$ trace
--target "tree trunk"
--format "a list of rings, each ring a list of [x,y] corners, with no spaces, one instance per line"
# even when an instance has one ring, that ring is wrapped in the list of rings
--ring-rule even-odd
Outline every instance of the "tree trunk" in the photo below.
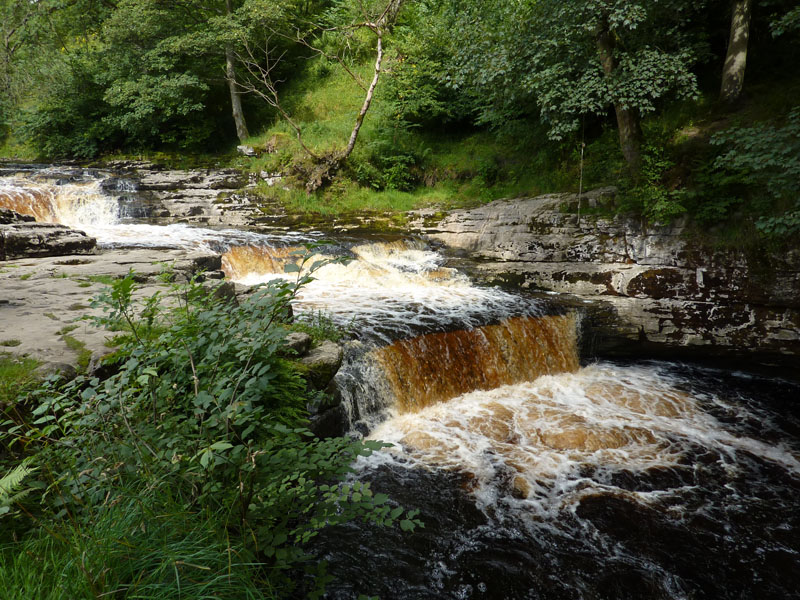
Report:
[[[235,63],[235,54],[233,48],[230,44],[226,44],[225,50],[226,62],[226,77],[231,98],[232,115],[234,120],[238,139],[243,143],[249,136],[241,102],[241,95],[236,82]],[[233,13],[231,0],[226,0],[226,5],[227,13],[229,16]]]
[[[745,73],[749,36],[749,29],[752,10],[752,0],[733,0],[730,31],[727,53],[723,67],[720,97],[720,101],[727,104],[734,104],[741,95]]]
[[[631,173],[636,177],[640,170],[642,158],[641,154],[642,134],[639,111],[634,107],[629,107],[615,101],[614,105],[618,126],[618,130],[621,150]],[[607,78],[611,76],[617,67],[617,63],[613,53],[614,51],[615,41],[605,21],[597,35],[597,46],[600,60],[604,73]]]
[[[237,86],[235,72],[234,53],[232,47],[226,46],[225,52],[226,56],[226,76],[231,98],[232,115],[235,123],[237,136],[242,143],[249,137],[241,102],[241,96]]]
[[[641,149],[642,141],[642,134],[639,111],[634,108],[623,108],[619,104],[615,104],[615,109],[617,120],[621,150],[631,172],[634,176],[638,175],[641,167],[642,159]]]
[[[342,156],[343,160],[348,158],[354,148],[358,134],[362,125],[365,116],[370,106],[379,78],[381,71],[383,55],[383,48],[382,43],[383,37],[383,33],[380,28],[376,28],[377,42],[377,56],[374,71],[373,79],[367,91],[365,98],[353,129],[347,146]]]

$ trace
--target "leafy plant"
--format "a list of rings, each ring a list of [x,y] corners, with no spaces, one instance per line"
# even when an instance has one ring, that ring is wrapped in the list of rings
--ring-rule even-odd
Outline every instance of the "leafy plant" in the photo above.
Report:
[[[342,483],[355,459],[384,446],[378,442],[359,442],[347,438],[317,439],[305,428],[306,384],[291,362],[283,358],[291,302],[325,260],[308,265],[309,254],[286,268],[298,275],[293,283],[275,279],[240,304],[225,301],[196,281],[172,286],[170,296],[135,305],[135,273],[114,282],[95,302],[106,310],[99,323],[131,332],[115,355],[118,372],[104,381],[83,376],[64,386],[48,381],[36,392],[31,424],[11,426],[10,433],[17,446],[41,448],[37,458],[50,481],[43,505],[53,518],[87,525],[121,500],[121,490],[136,488],[147,496],[169,497],[187,512],[217,515],[220,529],[256,558],[276,588],[287,591],[293,587],[293,571],[303,566],[317,573],[319,587],[326,581],[307,553],[307,544],[326,526],[357,518],[388,525],[398,521],[404,530],[419,525],[414,514],[392,506],[385,495],[374,494],[367,482]]]
[[[800,198],[797,194],[797,185],[800,180],[800,108],[796,108],[789,113],[785,124],[760,124],[750,127],[734,127],[714,135],[711,140],[712,144],[724,149],[713,162],[717,184],[732,185],[737,185],[741,199],[741,190],[746,190],[751,206],[760,214],[756,224],[761,231],[769,235],[786,236],[800,231]]]
[[[19,502],[27,496],[32,490],[23,486],[26,480],[34,473],[35,468],[30,467],[25,461],[15,467],[0,479],[0,518],[9,515],[12,511],[13,505]]]
[[[620,203],[621,208],[635,211],[650,221],[657,223],[667,223],[677,216],[687,211],[682,202],[683,195],[681,191],[667,189],[663,180],[665,174],[674,164],[667,156],[665,151],[661,145],[650,145],[645,148],[639,178],[626,190],[621,194]]]

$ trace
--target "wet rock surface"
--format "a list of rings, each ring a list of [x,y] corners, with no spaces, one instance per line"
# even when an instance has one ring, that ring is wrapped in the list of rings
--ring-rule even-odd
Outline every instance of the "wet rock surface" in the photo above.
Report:
[[[89,254],[95,251],[96,240],[85,233],[62,225],[43,223],[22,222],[20,223],[0,224],[0,261],[32,257],[42,257],[61,256],[77,254]]]
[[[758,354],[762,360],[796,364],[800,361],[800,250],[782,254],[753,256],[740,249],[713,249],[690,237],[681,222],[665,227],[646,227],[634,219],[619,217],[578,216],[576,195],[556,194],[534,198],[498,201],[474,209],[454,211],[440,219],[422,214],[411,226],[454,250],[466,252],[478,261],[473,267],[474,273],[486,281],[519,285],[526,289],[551,291],[577,296],[587,313],[588,342],[596,353],[629,354],[642,350],[687,349],[696,356],[728,356]],[[595,206],[612,200],[614,189],[601,189],[585,195],[582,202]]]
[[[35,217],[28,215],[24,215],[4,207],[0,207],[0,225],[12,224],[13,223],[35,222]]]

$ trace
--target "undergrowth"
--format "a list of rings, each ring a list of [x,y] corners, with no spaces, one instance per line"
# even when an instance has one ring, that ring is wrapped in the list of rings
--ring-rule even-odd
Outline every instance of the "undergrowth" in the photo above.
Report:
[[[22,460],[38,470],[30,485],[33,492],[19,503],[24,511],[0,527],[0,578],[16,598],[209,598],[320,597],[328,577],[309,549],[321,528],[355,519],[409,529],[420,525],[414,514],[393,505],[385,495],[373,493],[367,482],[343,483],[355,459],[382,447],[382,443],[344,438],[318,439],[306,429],[306,405],[312,398],[300,371],[284,358],[290,303],[320,263],[300,274],[301,265],[289,265],[298,275],[294,282],[274,279],[241,303],[226,302],[196,281],[171,286],[169,302],[158,294],[138,304],[134,302],[135,273],[115,281],[94,302],[105,311],[96,321],[110,329],[129,332],[114,356],[109,378],[79,376],[68,384],[49,379],[26,396],[18,396],[3,406],[1,472],[16,468]],[[326,324],[318,320],[320,334],[329,335]]]

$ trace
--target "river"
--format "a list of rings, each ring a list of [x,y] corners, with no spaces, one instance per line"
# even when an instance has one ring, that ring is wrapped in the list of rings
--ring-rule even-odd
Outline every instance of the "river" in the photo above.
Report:
[[[324,531],[314,544],[333,577],[327,597],[341,599],[367,594],[389,599],[607,599],[800,598],[800,385],[788,379],[684,363],[646,360],[614,362],[579,355],[581,313],[560,305],[557,295],[544,299],[516,291],[475,285],[443,252],[423,239],[340,235],[316,250],[311,262],[338,259],[319,268],[294,307],[300,315],[323,314],[351,333],[345,363],[335,378],[350,435],[388,441],[394,446],[357,461],[357,475],[407,508],[418,508],[425,526],[411,533],[353,523]],[[57,169],[0,177],[0,206],[77,227],[96,237],[101,247],[181,247],[210,249],[222,253],[226,277],[248,285],[287,275],[284,267],[299,260],[298,247],[328,237],[319,232],[248,231],[153,225],[137,201],[135,184],[99,171],[59,179]]]

